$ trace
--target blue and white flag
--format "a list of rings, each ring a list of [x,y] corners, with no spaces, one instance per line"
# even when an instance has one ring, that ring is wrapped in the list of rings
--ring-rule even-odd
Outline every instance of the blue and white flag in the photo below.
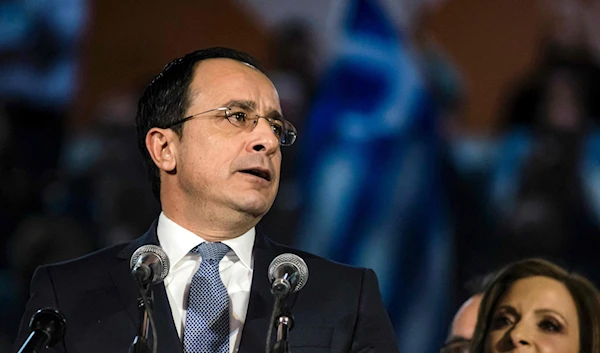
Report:
[[[444,199],[439,170],[439,140],[436,134],[436,108],[407,44],[389,20],[376,0],[347,1],[333,62],[324,74],[308,120],[300,169],[305,190],[304,211],[297,237],[299,247],[337,261],[373,268],[378,276],[383,297],[398,336],[401,351],[415,353],[437,351],[447,329],[452,275],[451,256],[452,241],[444,211]]]

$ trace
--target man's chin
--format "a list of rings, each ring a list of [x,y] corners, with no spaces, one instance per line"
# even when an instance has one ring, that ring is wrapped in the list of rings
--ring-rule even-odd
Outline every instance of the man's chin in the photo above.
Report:
[[[252,198],[250,199],[242,200],[238,200],[238,210],[249,215],[250,217],[255,218],[261,219],[270,209],[273,203],[273,201],[265,199],[259,198]]]

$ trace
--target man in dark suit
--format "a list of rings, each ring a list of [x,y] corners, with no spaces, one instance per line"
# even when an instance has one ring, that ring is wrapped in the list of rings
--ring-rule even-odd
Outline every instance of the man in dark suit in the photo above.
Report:
[[[304,259],[311,274],[306,286],[286,299],[296,320],[289,341],[292,352],[398,352],[394,333],[380,296],[377,280],[373,271],[335,263],[313,255],[276,244],[254,228],[274,202],[279,183],[282,146],[293,144],[297,131],[282,115],[277,91],[253,58],[241,52],[224,48],[212,48],[193,52],[168,64],[146,89],[140,101],[136,121],[139,144],[155,194],[161,202],[162,212],[146,234],[131,243],[116,246],[64,263],[40,267],[33,276],[30,297],[16,344],[22,344],[29,332],[28,319],[38,308],[57,307],[67,318],[65,339],[54,347],[55,352],[126,352],[137,332],[140,320],[137,305],[137,287],[130,271],[129,260],[136,249],[145,244],[161,245],[170,259],[170,271],[163,282],[154,286],[154,318],[159,353],[184,352],[264,352],[274,300],[267,272],[269,263],[281,253],[295,253]],[[202,252],[206,247],[224,249],[216,264],[217,276],[210,276],[207,267],[213,253]],[[225,298],[223,303],[201,303],[208,297]],[[211,349],[200,347],[210,341]],[[218,333],[224,325],[226,334]],[[202,288],[202,281],[211,285]]]

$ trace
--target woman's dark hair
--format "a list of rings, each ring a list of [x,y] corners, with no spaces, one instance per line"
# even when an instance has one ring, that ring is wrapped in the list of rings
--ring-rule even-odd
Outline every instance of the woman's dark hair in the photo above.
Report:
[[[484,353],[485,343],[491,324],[495,308],[502,297],[515,282],[521,279],[537,276],[547,277],[559,281],[567,288],[575,303],[577,310],[580,332],[580,353],[593,353],[600,352],[600,295],[594,285],[588,280],[582,276],[568,272],[562,268],[548,261],[541,259],[526,259],[508,265],[502,269],[488,286],[485,291],[478,314],[477,322],[471,345],[471,353]]]
[[[232,49],[220,47],[214,47],[195,51],[172,61],[164,67],[161,73],[156,76],[145,90],[139,102],[136,123],[138,147],[142,155],[154,196],[160,201],[160,173],[149,154],[145,144],[146,135],[152,127],[164,127],[182,118],[189,106],[190,102],[189,86],[193,78],[196,65],[201,61],[209,59],[224,58],[235,60],[252,66],[264,73],[257,60],[248,54]],[[183,125],[177,125],[171,128],[181,137]]]

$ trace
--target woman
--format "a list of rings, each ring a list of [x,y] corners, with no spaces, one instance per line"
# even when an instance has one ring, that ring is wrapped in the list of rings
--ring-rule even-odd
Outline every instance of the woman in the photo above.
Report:
[[[509,265],[499,272],[486,289],[478,315],[478,319],[471,347],[471,353],[529,352],[548,353],[600,353],[600,296],[594,285],[582,276],[570,273],[548,261],[537,259],[527,259]]]

